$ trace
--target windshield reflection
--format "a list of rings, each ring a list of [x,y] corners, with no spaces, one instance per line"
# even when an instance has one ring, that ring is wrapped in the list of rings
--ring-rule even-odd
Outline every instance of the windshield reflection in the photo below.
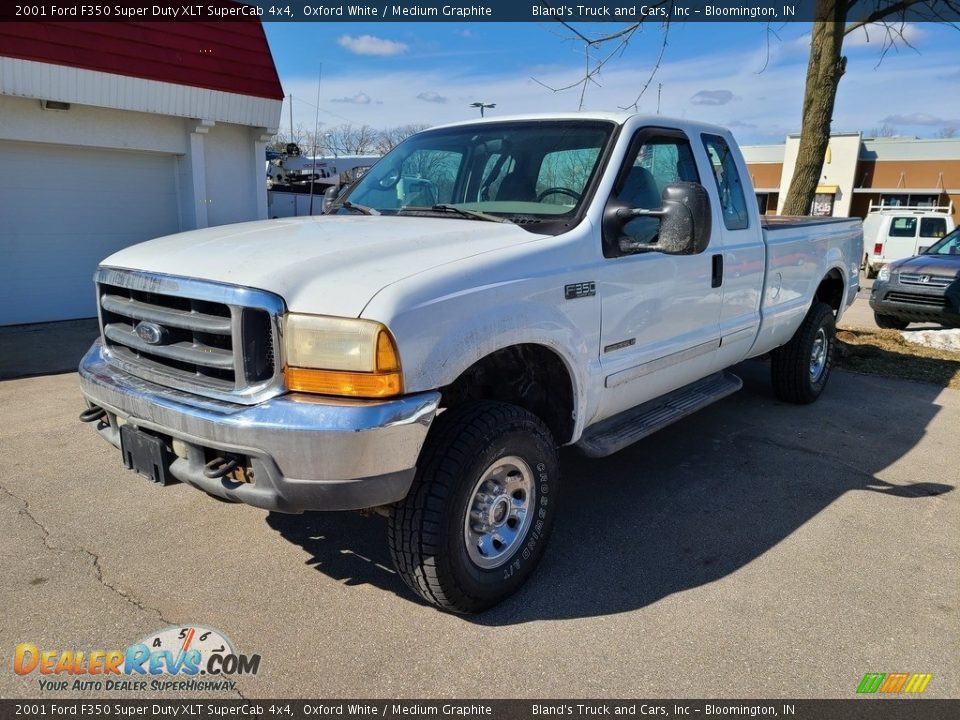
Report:
[[[343,196],[331,206],[331,212],[350,212],[351,206],[383,214],[418,215],[480,220],[533,221],[564,218],[575,215],[583,204],[599,165],[603,150],[612,133],[613,124],[601,121],[523,121],[469,125],[423,132],[409,138],[388,153]]]

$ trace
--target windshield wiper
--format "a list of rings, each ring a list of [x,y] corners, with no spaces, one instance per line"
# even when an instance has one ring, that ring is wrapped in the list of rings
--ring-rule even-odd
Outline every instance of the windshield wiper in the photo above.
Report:
[[[453,213],[465,218],[502,223],[513,223],[508,219],[479,211],[461,208],[447,204],[437,204],[429,207],[423,206],[408,206],[401,208],[399,212],[407,210],[425,212],[433,211],[440,212]]]
[[[348,200],[336,206],[336,209],[343,208],[355,211],[365,215],[380,215],[381,213],[374,208],[352,202]]]

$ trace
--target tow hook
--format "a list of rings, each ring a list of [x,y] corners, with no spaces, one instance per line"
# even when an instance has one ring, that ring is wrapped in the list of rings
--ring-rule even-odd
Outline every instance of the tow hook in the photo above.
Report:
[[[203,472],[204,476],[211,479],[223,478],[235,469],[238,464],[236,459],[219,456],[204,465]]]
[[[88,423],[97,421],[103,419],[106,415],[106,411],[99,406],[93,405],[80,413],[79,418],[81,422]]]

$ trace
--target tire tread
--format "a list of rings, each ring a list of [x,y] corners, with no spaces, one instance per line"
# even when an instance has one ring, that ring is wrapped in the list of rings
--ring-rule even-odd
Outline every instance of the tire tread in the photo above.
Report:
[[[416,476],[406,498],[395,505],[388,523],[388,544],[397,571],[406,584],[429,603],[452,612],[474,612],[490,604],[483,598],[472,597],[457,581],[453,572],[448,572],[442,557],[438,558],[443,544],[444,513],[451,495],[455,491],[476,452],[493,438],[512,428],[540,434],[551,448],[555,448],[554,440],[542,422],[529,412],[517,406],[491,401],[478,401],[445,411],[436,420],[421,455]]]
[[[829,375],[835,343],[835,330],[833,310],[827,303],[815,301],[797,330],[789,342],[771,353],[771,377],[774,393],[778,399],[795,404],[809,404],[816,400],[823,388],[816,390],[812,388],[809,379],[810,346],[818,329],[823,325],[827,325],[829,347],[825,373]]]

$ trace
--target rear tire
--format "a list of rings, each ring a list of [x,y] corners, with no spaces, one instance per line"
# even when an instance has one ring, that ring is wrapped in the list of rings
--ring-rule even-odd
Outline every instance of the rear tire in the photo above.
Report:
[[[881,314],[875,312],[874,315],[875,322],[879,328],[886,329],[903,330],[909,325],[909,321],[903,320],[894,316]]]
[[[489,608],[516,591],[534,570],[543,553],[556,513],[558,462],[554,440],[543,422],[523,408],[500,402],[483,401],[468,403],[444,412],[436,419],[420,458],[417,474],[408,495],[394,506],[388,525],[388,540],[395,567],[406,584],[427,602],[450,612],[471,613]]]
[[[836,342],[835,317],[831,307],[823,302],[815,301],[789,343],[771,352],[771,376],[774,393],[778,399],[795,404],[808,404],[814,402],[823,391],[829,378]]]
[[[877,277],[879,270],[874,268],[867,264],[865,268],[865,275],[867,279],[874,279]]]

